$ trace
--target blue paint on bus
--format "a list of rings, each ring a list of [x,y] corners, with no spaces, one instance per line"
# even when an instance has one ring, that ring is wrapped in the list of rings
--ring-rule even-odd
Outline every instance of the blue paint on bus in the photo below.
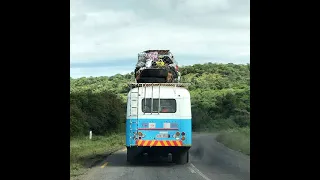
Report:
[[[129,134],[131,133],[140,132],[144,135],[141,138],[141,140],[182,140],[183,144],[183,146],[191,146],[192,142],[192,119],[156,119],[151,118],[145,119],[138,119],[131,118],[133,119],[127,119],[126,124],[126,146],[136,146],[136,139],[132,138],[135,134]],[[176,139],[175,135],[178,131],[180,135],[177,139]],[[158,137],[163,134],[167,134],[169,136],[163,137]],[[182,138],[182,133],[185,133],[184,138]],[[132,129],[130,131],[130,121],[131,123],[131,127]]]

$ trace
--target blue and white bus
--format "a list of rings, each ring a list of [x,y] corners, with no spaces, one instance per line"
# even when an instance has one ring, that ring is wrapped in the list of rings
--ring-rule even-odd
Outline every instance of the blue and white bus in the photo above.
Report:
[[[189,150],[192,144],[192,124],[191,105],[190,94],[186,87],[186,84],[180,83],[132,83],[131,89],[128,94],[127,104],[126,127],[127,162],[132,162],[140,158],[142,154],[146,153],[150,156],[160,156],[167,157],[170,152],[172,155],[172,161],[177,164],[184,164],[189,162]]]

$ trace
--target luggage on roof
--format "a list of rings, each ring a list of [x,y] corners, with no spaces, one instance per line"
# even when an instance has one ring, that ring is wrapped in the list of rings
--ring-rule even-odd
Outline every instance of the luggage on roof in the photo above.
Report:
[[[135,73],[135,77],[138,83],[149,83],[156,82],[160,83],[161,82],[163,83],[168,82],[166,83],[179,82],[180,80],[180,73],[178,67],[178,65],[174,58],[173,54],[168,50],[147,50],[138,54],[138,61],[136,65]]]

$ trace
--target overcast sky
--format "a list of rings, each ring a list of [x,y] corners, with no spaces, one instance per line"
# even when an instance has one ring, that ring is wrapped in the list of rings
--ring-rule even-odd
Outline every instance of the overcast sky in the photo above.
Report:
[[[180,65],[188,65],[208,62],[245,64],[250,62],[250,0],[70,0],[70,58],[71,72],[70,76],[74,78],[93,76],[110,76],[119,73],[121,74],[128,73],[134,70],[137,59],[137,54],[142,51],[150,49],[169,49],[174,54],[176,59]]]

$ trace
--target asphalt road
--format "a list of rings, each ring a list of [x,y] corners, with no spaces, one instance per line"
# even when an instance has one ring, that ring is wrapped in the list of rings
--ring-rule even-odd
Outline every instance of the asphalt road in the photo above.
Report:
[[[136,165],[131,165],[126,162],[126,150],[124,149],[117,152],[111,155],[100,164],[97,166],[92,168],[87,175],[82,178],[85,180],[250,180],[250,158],[247,156],[235,151],[229,149],[214,140],[216,134],[211,134],[193,133],[193,145],[190,151],[190,160],[188,164],[182,165],[176,165],[165,159],[161,159],[155,162],[146,160]]]

